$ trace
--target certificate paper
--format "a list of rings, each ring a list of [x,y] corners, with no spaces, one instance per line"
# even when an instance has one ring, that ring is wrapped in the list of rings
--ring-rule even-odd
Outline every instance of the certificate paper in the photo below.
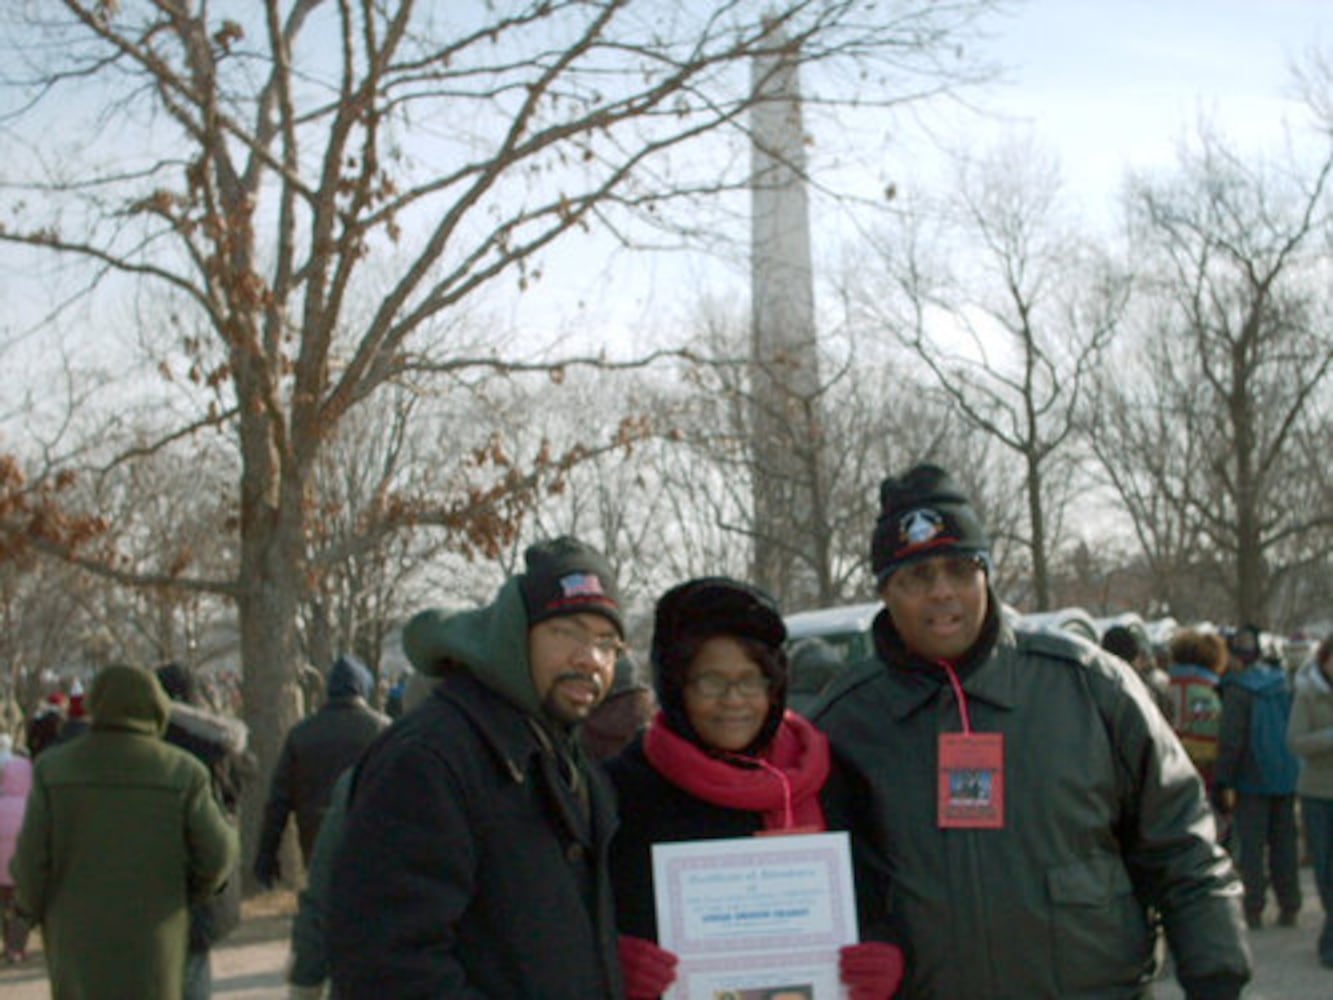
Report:
[[[783,1000],[838,1000],[846,995],[838,979],[839,947],[857,942],[858,933],[847,833],[754,837],[659,844],[652,848],[659,944],[679,955],[676,982],[665,996],[670,1000],[764,1000],[781,986]]]

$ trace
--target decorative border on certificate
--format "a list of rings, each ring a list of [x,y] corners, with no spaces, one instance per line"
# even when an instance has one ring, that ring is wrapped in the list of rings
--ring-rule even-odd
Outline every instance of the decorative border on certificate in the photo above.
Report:
[[[680,956],[677,983],[668,995],[673,998],[712,998],[791,983],[802,983],[818,998],[842,996],[837,971],[838,948],[858,940],[848,834],[840,833],[709,840],[654,845],[652,853],[660,944]]]

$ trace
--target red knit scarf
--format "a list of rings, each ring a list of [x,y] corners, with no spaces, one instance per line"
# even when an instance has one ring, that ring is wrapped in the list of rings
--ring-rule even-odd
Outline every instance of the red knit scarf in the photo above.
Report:
[[[831,770],[828,738],[800,715],[787,711],[773,741],[761,754],[753,757],[730,754],[723,758],[712,755],[667,728],[664,715],[659,710],[645,736],[644,749],[649,762],[669,781],[703,801],[719,806],[761,813],[765,830],[827,829],[819,794]]]

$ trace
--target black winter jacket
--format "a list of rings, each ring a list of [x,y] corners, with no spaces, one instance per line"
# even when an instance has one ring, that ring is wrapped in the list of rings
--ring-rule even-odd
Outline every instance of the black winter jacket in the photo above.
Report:
[[[252,754],[247,751],[248,730],[241,720],[219,716],[189,704],[173,701],[169,723],[164,737],[166,741],[189,752],[208,768],[214,796],[232,825],[238,824],[240,799],[246,785],[257,769]],[[233,873],[222,890],[208,899],[191,905],[189,951],[207,951],[233,931],[241,921],[241,881],[238,873]]]
[[[621,995],[607,861],[608,844],[615,823],[612,793],[603,776],[591,771],[592,823],[588,827],[562,791],[559,774],[523,715],[468,676],[444,680],[426,703],[397,722],[369,752],[359,771],[332,879],[329,949],[335,987],[340,1000],[469,997],[587,1000]]]
[[[397,721],[367,752],[357,772],[342,842],[335,858],[330,897],[329,954],[335,995],[341,1000],[488,998],[495,1000],[618,1000],[622,995],[608,859],[615,822],[614,794],[599,767],[582,758],[574,733],[538,735],[536,697],[528,677],[528,710],[496,691],[501,673],[514,691],[527,675],[526,620],[515,580],[509,582],[491,607],[457,616],[468,639],[444,635],[448,656],[466,670],[448,675],[423,704]],[[588,814],[581,811],[561,774],[561,758],[579,767],[588,795]],[[403,640],[419,670],[436,662],[433,652],[420,650]]]
[[[751,836],[763,829],[762,815],[749,810],[723,807],[701,800],[667,779],[647,761],[641,733],[616,757],[605,764],[621,805],[621,824],[613,842],[611,856],[618,924],[621,932],[653,941],[658,940],[652,877],[651,848],[654,843]]]
[[[349,671],[343,671],[344,662],[342,658],[330,669],[328,701],[318,712],[294,725],[288,733],[272,776],[258,846],[260,859],[276,859],[288,815],[294,812],[303,861],[308,866],[318,832],[333,786],[342,772],[354,763],[389,722],[388,717],[370,708],[364,696],[351,686]]]

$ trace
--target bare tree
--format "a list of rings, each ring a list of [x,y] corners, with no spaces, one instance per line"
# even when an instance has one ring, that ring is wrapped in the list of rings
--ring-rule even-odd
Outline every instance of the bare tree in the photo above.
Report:
[[[1024,477],[1025,537],[1037,610],[1051,606],[1049,561],[1058,536],[1054,519],[1063,506],[1073,474],[1058,464],[1071,462],[1072,440],[1086,386],[1115,330],[1126,290],[1110,277],[1093,245],[1079,237],[1060,200],[1061,185],[1057,163],[1021,137],[997,146],[978,161],[961,160],[957,190],[948,206],[905,212],[896,231],[886,231],[876,246],[884,272],[873,274],[858,296],[865,317],[909,348],[964,422],[994,439],[1020,461]]]
[[[682,237],[671,207],[743,185],[745,171],[687,150],[703,140],[738,137],[751,96],[747,69],[776,24],[809,66],[859,60],[867,69],[861,94],[828,94],[826,99],[896,100],[946,85],[955,33],[989,3],[748,2],[713,4],[562,0],[444,9],[434,4],[280,0],[230,5],[222,15],[201,0],[28,3],[28,20],[10,31],[8,130],[28,155],[10,160],[8,186],[24,204],[12,204],[0,240],[80,263],[77,281],[103,295],[126,286],[166,299],[184,316],[178,362],[201,387],[197,414],[164,436],[183,441],[189,429],[224,423],[234,432],[238,451],[238,557],[225,579],[180,573],[136,581],[209,590],[235,600],[239,611],[246,711],[261,764],[269,767],[296,712],[300,608],[311,592],[311,496],[319,454],[349,411],[387,383],[422,375],[525,368],[491,354],[446,357],[434,344],[444,318],[503,279],[521,291],[541,278],[544,253],[567,235],[594,229],[630,241],[636,221]],[[468,488],[431,510],[402,508],[453,530],[465,546],[491,555],[512,537],[513,525],[498,509],[534,472],[506,467],[490,488]],[[246,809],[248,840],[259,810]]]
[[[1327,291],[1331,222],[1328,180],[1333,169],[1333,145],[1310,167],[1293,160],[1280,167],[1244,160],[1205,125],[1172,177],[1134,179],[1128,201],[1146,301],[1137,364],[1128,363],[1109,396],[1108,416],[1094,439],[1151,556],[1165,567],[1185,562],[1195,580],[1205,573],[1223,582],[1227,611],[1241,621],[1266,621],[1275,592],[1286,576],[1327,554],[1327,532],[1333,517],[1327,494],[1327,459],[1301,445],[1327,433],[1329,411],[1326,399],[1333,359]]]
[[[1177,373],[1157,337],[1150,337],[1139,353],[1129,347],[1106,368],[1090,399],[1086,438],[1122,510],[1128,514],[1138,549],[1143,555],[1151,582],[1150,604],[1184,621],[1209,619],[1226,596],[1218,587],[1219,572],[1209,561],[1199,526],[1183,500],[1185,494],[1204,496],[1207,461],[1197,424],[1211,420],[1206,410],[1168,404],[1156,394],[1167,386],[1179,391],[1178,379],[1189,381],[1184,372]]]
[[[767,388],[750,363],[720,363],[743,354],[746,333],[742,319],[715,308],[700,316],[693,352],[716,362],[690,367],[680,385],[661,389],[653,412],[670,412],[676,447],[659,455],[677,520],[696,526],[659,558],[669,563],[688,552],[685,568],[695,573],[743,569],[756,538],[781,551],[818,587],[813,595],[778,593],[788,612],[867,599],[874,589],[867,565],[870,538],[878,513],[878,486],[883,478],[926,456],[975,473],[976,486],[986,487],[985,444],[967,428],[957,431],[945,427],[946,402],[919,385],[893,359],[875,356],[874,345],[851,341],[844,330],[822,338],[818,369],[826,375],[803,396],[789,388],[782,406],[801,405],[808,421],[770,421],[771,444],[791,453],[780,475],[799,478],[813,515],[806,530],[767,522],[750,500],[759,457],[752,447],[751,421],[764,405]],[[772,482],[779,470],[763,469]],[[993,481],[983,495],[997,495]],[[996,516],[997,531],[1005,520]]]

